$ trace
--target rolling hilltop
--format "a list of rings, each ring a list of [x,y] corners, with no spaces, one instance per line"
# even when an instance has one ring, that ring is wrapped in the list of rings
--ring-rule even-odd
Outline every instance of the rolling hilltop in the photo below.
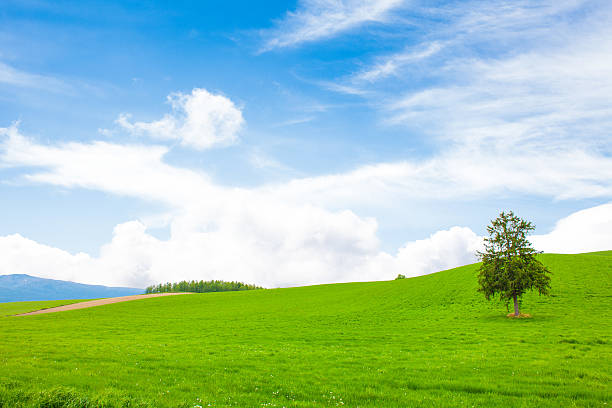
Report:
[[[110,287],[99,285],[91,285],[59,280],[39,278],[24,274],[14,274],[10,275],[0,275],[0,303],[5,302],[49,300],[72,299],[85,299],[124,296],[144,293],[144,289],[120,287]]]
[[[511,406],[611,406],[612,397],[612,252],[572,255],[541,255],[541,259],[553,272],[551,297],[526,296],[521,309],[534,316],[530,319],[507,319],[505,305],[487,302],[476,290],[476,264],[421,277],[394,281],[324,285],[284,289],[187,295],[143,300],[46,315],[0,318],[0,406],[92,407],[97,406],[187,407],[264,406],[290,407]]]

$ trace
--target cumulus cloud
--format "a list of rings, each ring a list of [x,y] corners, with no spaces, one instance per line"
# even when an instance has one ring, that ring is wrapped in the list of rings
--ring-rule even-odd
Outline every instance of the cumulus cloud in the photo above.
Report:
[[[399,273],[416,274],[432,272],[439,268],[455,266],[470,258],[471,236],[462,229],[454,229],[413,245],[407,245],[394,255],[382,251],[377,233],[378,226],[375,219],[361,217],[349,210],[331,211],[303,200],[286,200],[281,195],[258,189],[225,188],[213,184],[206,176],[195,171],[177,168],[163,163],[165,148],[94,143],[71,143],[55,146],[40,145],[21,135],[15,125],[0,131],[2,137],[0,161],[2,166],[31,168],[25,177],[32,181],[67,187],[92,189],[166,203],[170,209],[166,217],[170,230],[170,239],[160,240],[147,233],[147,225],[140,220],[117,225],[111,241],[101,248],[99,257],[70,253],[31,241],[18,235],[3,236],[0,252],[0,273],[28,273],[36,276],[53,277],[87,283],[140,286],[162,281],[184,279],[231,279],[252,282],[271,287],[332,282],[390,279]],[[467,244],[448,244],[468,239]],[[462,247],[466,252],[463,256],[459,253]]]
[[[298,208],[279,206],[267,211],[257,205],[247,208],[238,206],[215,217],[215,221],[205,212],[190,211],[174,217],[171,222],[172,237],[161,241],[147,233],[145,223],[132,221],[115,226],[112,241],[102,246],[98,258],[82,253],[74,254],[33,241],[16,234],[0,237],[0,274],[23,273],[35,276],[89,283],[141,287],[152,283],[188,279],[226,279],[253,282],[269,287],[290,286],[320,283],[393,279],[399,272],[410,277],[426,274],[475,262],[475,251],[482,248],[482,238],[466,227],[455,227],[434,233],[429,238],[405,243],[394,255],[380,250],[374,221],[361,219],[350,212],[331,213],[312,207]],[[570,253],[606,250],[612,247],[612,203],[577,212],[561,220],[551,233],[529,237],[536,248],[547,252]]]
[[[194,88],[190,94],[174,93],[167,98],[173,109],[172,113],[164,115],[161,119],[149,122],[138,121],[132,123],[130,114],[121,114],[116,122],[120,127],[135,135],[143,135],[160,140],[178,140],[181,145],[201,150],[207,149],[215,146],[226,146],[238,142],[238,134],[245,123],[240,109],[228,98],[222,95],[211,93],[204,89]]]
[[[41,145],[20,134],[17,125],[0,130],[0,166],[27,168],[26,180],[71,188],[86,188],[163,203],[169,207],[163,219],[170,228],[170,239],[160,240],[149,234],[144,221],[134,221],[116,226],[112,240],[101,248],[99,258],[83,254],[71,255],[64,251],[39,244],[18,235],[4,236],[0,259],[0,273],[25,273],[46,277],[57,277],[88,283],[141,286],[160,281],[183,279],[232,279],[258,283],[269,287],[334,282],[391,279],[399,273],[415,276],[472,262],[480,239],[470,229],[455,227],[419,241],[406,243],[395,254],[383,251],[377,234],[378,224],[374,218],[362,217],[349,210],[333,211],[326,209],[339,203],[346,208],[368,200],[393,201],[406,194],[431,198],[487,194],[496,189],[510,188],[529,193],[561,194],[565,191],[604,188],[604,177],[611,178],[609,159],[588,157],[577,160],[573,157],[558,158],[562,166],[533,158],[504,169],[493,157],[488,161],[444,160],[420,164],[409,163],[368,166],[347,174],[294,180],[288,183],[248,189],[217,186],[203,173],[168,165],[162,159],[168,148],[158,146],[120,145],[100,142]],[[549,236],[535,238],[541,249],[567,251],[576,235],[575,225],[588,225],[581,235],[590,236],[578,250],[598,249],[610,242],[603,226],[600,235],[591,234],[602,214],[595,214],[586,224],[583,217],[572,223],[563,220]],[[502,173],[489,177],[492,168]],[[603,207],[599,211],[605,214],[611,207]],[[32,261],[20,262],[23,257]]]
[[[202,222],[194,224],[194,215],[175,219],[172,224],[173,234],[168,240],[158,240],[147,233],[145,225],[139,221],[132,221],[116,226],[112,240],[101,248],[99,258],[82,253],[74,254],[35,242],[17,234],[0,237],[0,274],[23,273],[35,276],[88,283],[142,287],[151,283],[189,279],[219,279],[252,282],[271,287],[338,282],[391,279],[400,273],[410,276],[416,276],[468,263],[474,259],[473,250],[478,244],[478,238],[467,228],[454,228],[436,233],[427,239],[406,244],[394,256],[379,250],[375,222],[360,219],[350,212],[326,213],[318,208],[291,209],[292,218],[281,217],[282,221],[290,224],[270,223],[271,214],[265,219],[252,217],[248,214],[224,214],[229,220],[220,222],[215,228],[208,230]]]
[[[612,203],[602,205],[576,212],[558,221],[555,227],[550,233],[542,235],[535,235],[530,238],[536,249],[551,253],[579,253],[597,251],[606,251],[612,249]]]
[[[0,237],[0,274],[26,274],[39,277],[74,281],[83,283],[142,287],[143,283],[151,280],[151,257],[156,249],[157,240],[144,232],[145,228],[143,224],[137,221],[132,221],[115,227],[112,241],[101,248],[100,256],[96,258],[84,253],[72,254],[66,251],[36,242],[17,234]]]
[[[0,237],[0,274],[27,274],[40,277],[59,279],[71,279],[80,275],[81,280],[87,281],[86,274],[90,273],[91,257],[85,253],[71,254],[66,251],[39,243],[16,234]]]
[[[163,280],[180,279],[238,279],[272,286],[363,279],[356,267],[378,250],[377,225],[374,220],[361,218],[349,211],[333,212],[306,204],[286,204],[256,191],[216,186],[204,175],[195,171],[177,168],[163,163],[162,158],[167,149],[154,146],[128,146],[97,142],[89,144],[72,143],[56,146],[39,145],[19,133],[16,125],[0,131],[4,137],[0,162],[2,166],[35,168],[26,178],[32,181],[67,187],[87,188],[165,203],[171,208],[169,218],[171,237],[166,241],[159,241],[147,233],[144,224],[137,222],[117,225],[112,242],[101,248],[100,258],[85,258],[34,244],[23,245],[19,256],[3,258],[2,273],[27,272],[13,266],[22,255],[41,260],[48,256],[54,259],[47,265],[62,265],[67,267],[48,268],[50,276],[63,276],[81,282],[130,285],[143,285]],[[39,277],[45,268],[42,261],[26,269]],[[23,237],[11,236],[8,241],[25,242]],[[68,267],[74,263],[80,267]]]
[[[407,276],[417,276],[458,266],[476,262],[476,251],[482,249],[482,239],[469,228],[465,227],[453,227],[448,230],[439,231],[433,234],[428,238],[407,243],[399,249],[396,258],[396,269]]]
[[[305,0],[300,3],[296,11],[287,13],[285,17],[277,23],[276,27],[263,32],[265,40],[262,51],[295,46],[307,42],[330,38],[338,34],[355,28],[367,23],[376,22],[384,22],[390,17],[389,12],[402,4],[404,0]]]

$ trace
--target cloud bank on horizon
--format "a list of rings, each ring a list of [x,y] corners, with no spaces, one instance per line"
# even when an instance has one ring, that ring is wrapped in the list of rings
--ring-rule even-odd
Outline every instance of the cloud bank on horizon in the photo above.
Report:
[[[117,145],[101,142],[90,144],[71,143],[57,146],[40,145],[20,134],[16,126],[0,130],[5,137],[0,158],[5,166],[42,169],[25,175],[28,181],[70,188],[86,188],[162,202],[170,208],[167,217],[171,233],[169,240],[160,240],[147,233],[144,221],[131,221],[115,226],[111,243],[103,245],[97,258],[84,253],[72,254],[28,239],[18,234],[0,237],[0,272],[25,274],[99,284],[141,286],[156,282],[187,279],[225,279],[255,282],[270,287],[336,282],[391,279],[398,274],[416,276],[474,262],[476,251],[481,248],[482,239],[468,227],[455,227],[432,234],[429,238],[406,243],[393,254],[380,250],[376,219],[360,217],[349,210],[331,211],[313,203],[336,200],[342,189],[349,191],[353,202],[371,199],[372,194],[392,199],[404,191],[368,186],[366,180],[349,176],[330,181],[328,176],[305,181],[293,180],[289,184],[250,189],[229,188],[216,185],[204,174],[171,166],[162,161],[167,150],[163,146]],[[538,248],[550,252],[573,253],[612,248],[612,203],[577,212],[561,220],[551,233],[532,237]],[[390,181],[375,173],[371,177],[380,184],[393,183],[396,175],[392,171]],[[443,180],[433,180],[432,191],[442,187]],[[307,188],[295,188],[303,182]],[[485,195],[485,188],[476,192]],[[577,244],[576,236],[584,237]]]
[[[115,225],[111,240],[101,247],[98,255],[70,252],[32,240],[18,233],[0,236],[0,274],[18,273],[88,283],[142,287],[156,282],[198,279],[237,280],[272,287],[337,282],[391,279],[398,275],[417,276],[473,262],[483,240],[470,226],[448,225],[420,240],[407,240],[395,250],[386,250],[378,219],[411,203],[442,203],[451,214],[458,202],[476,203],[495,197],[545,198],[556,202],[590,199],[600,203],[559,219],[551,232],[532,236],[535,248],[546,252],[575,253],[612,249],[612,182],[611,107],[608,100],[612,90],[612,30],[606,23],[612,9],[603,2],[587,7],[585,1],[517,2],[500,7],[481,1],[427,8],[419,3],[394,0],[360,1],[310,1],[301,2],[270,28],[261,31],[260,54],[278,53],[351,35],[382,41],[417,24],[430,24],[422,34],[392,52],[384,51],[364,58],[362,64],[323,88],[355,98],[382,116],[380,126],[401,127],[433,146],[417,157],[367,162],[345,171],[332,171],[242,186],[219,182],[212,174],[170,158],[179,148],[199,152],[228,149],[249,142],[246,113],[250,107],[218,92],[196,87],[188,92],[173,91],[167,98],[169,112],[148,121],[119,112],[114,127],[101,132],[107,138],[44,143],[22,133],[18,122],[0,129],[0,168],[18,173],[10,179],[24,184],[74,190],[84,189],[149,202],[165,208],[158,216],[131,220]],[[46,84],[64,84],[47,76],[18,71],[0,62],[0,81],[30,88],[43,77]],[[162,225],[170,230],[168,239],[157,238],[150,230]],[[443,16],[446,24],[436,24],[434,16]]]

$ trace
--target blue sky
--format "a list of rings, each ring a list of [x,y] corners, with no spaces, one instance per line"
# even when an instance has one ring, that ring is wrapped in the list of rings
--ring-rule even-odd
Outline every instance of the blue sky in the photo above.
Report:
[[[428,2],[395,0],[266,2],[255,7],[251,3],[8,1],[0,6],[0,234],[0,274],[22,273],[96,283],[140,285],[176,279],[238,279],[271,286],[390,278],[399,273],[416,275],[472,261],[487,222],[503,209],[512,209],[537,224],[535,243],[545,251],[572,252],[612,248],[612,238],[604,233],[612,215],[607,205],[612,194],[611,124],[612,54],[611,6],[606,1],[450,1]],[[577,230],[588,236],[576,244]]]

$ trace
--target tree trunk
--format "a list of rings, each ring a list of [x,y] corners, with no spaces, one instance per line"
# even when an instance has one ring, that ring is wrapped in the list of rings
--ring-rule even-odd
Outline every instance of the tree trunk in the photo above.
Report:
[[[517,296],[516,291],[513,293],[514,309],[514,314],[515,316],[519,316],[519,305]]]

